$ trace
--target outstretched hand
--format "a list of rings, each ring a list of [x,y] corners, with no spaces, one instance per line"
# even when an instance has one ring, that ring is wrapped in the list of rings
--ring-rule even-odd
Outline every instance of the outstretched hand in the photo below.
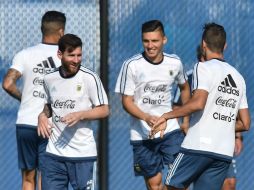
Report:
[[[160,132],[160,138],[163,138],[164,134],[165,129],[166,131],[167,124],[167,120],[162,116],[161,116],[152,127],[152,129],[150,133],[150,138],[153,138],[156,133]]]

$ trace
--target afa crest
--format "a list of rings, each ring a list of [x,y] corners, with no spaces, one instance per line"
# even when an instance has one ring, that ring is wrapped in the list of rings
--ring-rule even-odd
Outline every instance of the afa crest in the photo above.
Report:
[[[169,70],[169,75],[172,76],[173,76],[174,73],[173,70]]]

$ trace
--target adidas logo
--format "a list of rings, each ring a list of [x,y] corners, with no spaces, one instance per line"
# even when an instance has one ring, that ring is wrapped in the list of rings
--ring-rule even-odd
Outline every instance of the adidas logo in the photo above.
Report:
[[[221,82],[221,84],[226,86],[228,87],[232,86],[231,87],[237,88],[236,84],[231,75],[229,73],[226,78],[225,77],[224,81]]]
[[[225,79],[220,83],[222,84],[218,86],[218,91],[229,94],[233,94],[234,95],[239,96],[239,90],[235,89],[236,87],[237,89],[237,86],[234,80],[233,81],[233,77],[229,74],[228,74]]]
[[[55,64],[52,57],[48,57],[47,60],[42,61],[42,63],[37,64],[37,67],[35,68],[33,68],[33,72],[36,73],[44,74],[48,73],[54,68],[56,68]]]

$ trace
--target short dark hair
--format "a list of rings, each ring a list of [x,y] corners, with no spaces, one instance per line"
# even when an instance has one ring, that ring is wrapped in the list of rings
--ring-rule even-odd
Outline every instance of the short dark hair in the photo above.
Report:
[[[82,47],[82,43],[81,39],[77,36],[73,34],[67,34],[63,35],[59,40],[58,43],[58,47],[59,51],[63,52],[62,53],[66,51],[68,52],[72,52],[75,49],[79,47],[83,48]]]
[[[60,29],[65,29],[66,19],[66,17],[64,13],[56,11],[52,10],[54,11],[47,11],[43,16],[41,22],[41,31],[43,35],[50,35],[55,33]]]
[[[208,23],[204,25],[203,29],[204,29],[202,37],[202,40],[206,43],[208,48],[212,51],[217,53],[221,53],[223,52],[226,41],[226,33],[223,26],[219,25],[215,23]]]
[[[201,45],[198,45],[196,49],[196,53],[197,59],[200,63],[202,60],[202,56],[204,59],[204,54],[203,49]]]
[[[158,30],[160,30],[161,31],[163,35],[165,35],[164,28],[162,22],[158,20],[152,20],[148,21],[142,24],[142,34],[148,32],[152,32]]]

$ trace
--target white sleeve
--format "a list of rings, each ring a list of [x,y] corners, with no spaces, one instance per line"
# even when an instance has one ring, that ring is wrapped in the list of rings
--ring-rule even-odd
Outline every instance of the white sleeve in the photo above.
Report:
[[[125,62],[122,66],[121,70],[118,77],[116,85],[115,90],[116,93],[120,93],[126,95],[134,95],[135,87],[135,82],[134,78],[135,78],[132,70],[131,65],[129,62]]]
[[[247,98],[246,93],[246,85],[244,81],[244,78],[243,80],[243,84],[242,85],[243,89],[243,93],[241,98],[240,101],[239,109],[243,109],[248,108]]]
[[[205,91],[210,92],[210,90],[212,87],[212,80],[210,74],[210,73],[207,68],[205,64],[200,62],[196,64],[195,64],[193,72],[193,90],[200,89],[207,90]]]
[[[25,61],[24,56],[22,52],[20,52],[16,54],[13,59],[12,64],[10,68],[14,69],[18,71],[19,71],[22,75],[25,69],[24,67],[25,65]]]
[[[180,63],[179,69],[179,73],[177,74],[176,79],[177,84],[184,84],[187,80],[187,76],[185,72],[184,73],[183,65],[181,61],[179,61]]]
[[[97,74],[93,74],[90,79],[88,83],[89,87],[88,85],[89,90],[88,88],[89,97],[93,105],[96,106],[107,104],[108,104],[108,99],[105,91],[101,81],[98,75]]]

